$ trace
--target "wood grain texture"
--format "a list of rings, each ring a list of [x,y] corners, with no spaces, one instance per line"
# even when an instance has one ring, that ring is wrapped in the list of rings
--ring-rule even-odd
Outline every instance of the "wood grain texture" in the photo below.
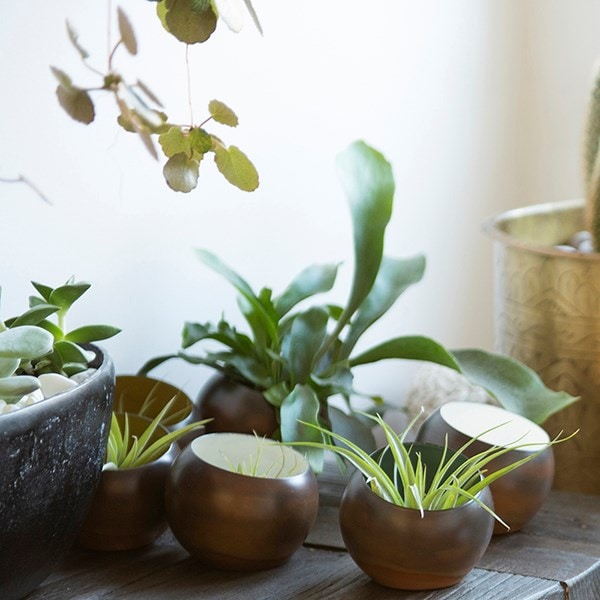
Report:
[[[480,564],[457,587],[429,592],[407,592],[386,589],[374,583],[360,571],[345,551],[337,522],[339,499],[344,483],[335,466],[320,477],[321,507],[317,521],[305,545],[284,565],[275,569],[254,573],[235,573],[210,569],[191,558],[168,531],[153,545],[143,550],[111,553],[74,550],[64,565],[26,600],[29,600],[281,600],[600,600],[600,497],[553,491],[538,515],[520,532],[494,538]]]

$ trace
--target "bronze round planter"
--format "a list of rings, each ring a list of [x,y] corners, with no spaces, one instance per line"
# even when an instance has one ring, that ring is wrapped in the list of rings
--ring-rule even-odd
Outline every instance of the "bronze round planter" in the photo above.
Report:
[[[0,416],[0,599],[15,600],[23,597],[37,587],[52,571],[54,567],[68,552],[84,519],[100,477],[108,436],[114,389],[114,368],[109,356],[92,347],[98,356],[96,373],[76,387],[28,407]]]
[[[213,418],[214,420],[206,425],[206,432],[233,432],[249,434],[255,433],[259,436],[273,437],[279,427],[276,414],[275,408],[266,401],[262,393],[234,381],[221,375],[217,375],[208,382],[199,395],[196,403],[200,419]]]
[[[420,428],[417,437],[417,441],[443,445],[447,435],[449,448],[457,450],[469,440],[495,425],[506,424],[482,439],[476,441],[463,452],[467,455],[473,456],[494,446],[503,447],[526,442],[528,437],[531,443],[549,443],[550,439],[544,430],[529,420],[496,406],[467,402],[449,402],[430,415]],[[552,447],[548,447],[538,456],[490,484],[496,514],[510,526],[510,531],[497,521],[494,525],[494,535],[518,531],[530,521],[544,502],[552,486],[554,471],[554,456]],[[487,464],[486,470],[491,473],[531,455],[540,449],[540,445],[510,451]],[[510,436],[503,444],[501,437],[506,435]]]
[[[157,416],[167,403],[175,398],[174,404],[162,421],[163,425],[171,430],[201,420],[196,407],[187,394],[175,386],[161,380],[146,376],[134,375],[117,375],[115,386],[115,411],[133,413],[152,419]],[[203,432],[202,427],[184,436],[177,441],[178,447],[183,447]]]
[[[173,446],[157,460],[135,468],[102,471],[101,479],[84,522],[77,537],[77,544],[81,547],[94,550],[110,551],[135,549],[151,544],[167,527],[164,500],[165,482],[177,451]],[[139,436],[151,421],[146,418],[130,414],[129,421],[132,434]],[[155,432],[151,441],[168,432],[163,428]],[[121,413],[118,417],[122,426],[124,417]]]
[[[318,488],[316,479],[304,457],[289,447],[275,446],[271,440],[235,433],[214,433],[201,436],[184,449],[174,463],[167,483],[166,500],[168,520],[174,535],[189,553],[204,563],[221,569],[251,571],[271,568],[286,562],[302,544],[314,522],[318,508]],[[231,471],[242,463],[245,471],[268,476],[255,476]],[[260,464],[256,471],[253,466],[257,458]]]
[[[538,372],[545,384],[551,388],[565,391],[580,397],[579,401],[550,417],[544,424],[552,438],[561,431],[568,433],[580,428],[578,435],[568,443],[555,446],[556,467],[555,488],[584,493],[600,494],[600,283],[600,253],[568,252],[555,248],[555,244],[562,244],[576,232],[584,229],[582,201],[568,201],[558,203],[531,206],[506,212],[491,219],[486,224],[486,229],[494,239],[495,263],[495,336],[498,351],[517,358]]]
[[[406,590],[424,590],[444,588],[457,584],[481,559],[490,541],[493,527],[493,517],[474,501],[470,501],[458,507],[440,511],[425,511],[423,518],[418,510],[401,507],[384,500],[369,488],[362,473],[356,471],[352,476],[343,494],[340,507],[340,528],[348,552],[359,567],[376,582],[387,587]],[[432,456],[436,467],[441,457],[442,448],[426,444],[414,444],[415,450],[420,451],[427,462]],[[486,486],[477,497],[489,507],[493,507],[491,493]]]

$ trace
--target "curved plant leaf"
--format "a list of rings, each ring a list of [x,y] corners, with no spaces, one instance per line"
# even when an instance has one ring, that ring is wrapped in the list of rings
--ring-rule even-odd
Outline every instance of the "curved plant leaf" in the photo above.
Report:
[[[238,118],[234,111],[221,101],[213,99],[209,103],[209,112],[212,118],[218,123],[232,127],[236,127],[239,123]]]
[[[245,154],[241,150],[235,146],[224,147],[222,144],[215,144],[215,162],[218,169],[225,178],[233,185],[244,191],[250,192],[255,190],[259,184],[259,177],[255,167]]]
[[[78,282],[76,283],[68,283],[52,290],[49,297],[49,303],[60,307],[61,310],[68,310],[74,302],[80,298],[91,286],[91,284],[86,282]]]
[[[327,333],[327,325],[329,318],[327,311],[318,307],[313,307],[297,316],[294,320],[289,334],[282,344],[282,355],[288,366],[291,377],[291,385],[297,383],[306,384],[313,370],[315,357]]]
[[[34,359],[49,353],[52,349],[54,339],[52,335],[44,329],[36,326],[25,325],[25,326],[11,328],[0,332],[0,358],[19,359]]]
[[[30,376],[21,375],[19,376],[9,377],[0,379],[0,398],[10,403],[16,402],[24,396],[33,392],[39,388],[38,378]]]
[[[462,349],[451,351],[458,363],[460,369],[471,382],[481,386],[491,393],[500,403],[506,409],[522,415],[538,424],[542,424],[549,416],[573,403],[578,399],[564,392],[555,392],[546,387],[537,373],[523,364],[511,358],[477,349]]]
[[[318,426],[318,415],[320,407],[319,400],[314,391],[308,385],[296,385],[292,391],[283,401],[280,408],[281,422],[281,438],[283,442],[294,442],[301,441],[305,442],[322,443],[323,437],[319,430],[312,426]],[[324,449],[307,447],[306,457],[315,473],[322,471],[324,458]]]
[[[77,344],[89,343],[107,339],[114,336],[120,332],[120,329],[109,325],[86,325],[71,331],[65,335],[64,339]]]
[[[77,121],[87,124],[91,123],[95,117],[95,110],[94,105],[88,92],[75,86],[67,87],[60,85],[56,88],[56,95],[61,106],[67,113],[70,117]]]
[[[334,285],[337,274],[338,264],[327,264],[325,265],[312,265],[305,269],[298,275],[294,279],[282,294],[275,298],[274,302],[275,308],[279,316],[283,316],[301,301],[316,294],[329,291]]]
[[[137,41],[131,24],[127,16],[120,6],[117,8],[118,18],[118,25],[121,39],[128,52],[132,55],[137,55]]]
[[[407,288],[421,280],[424,274],[426,261],[424,255],[418,255],[407,259],[398,259],[387,257],[383,257],[378,275],[368,296],[361,304],[350,325],[348,333],[342,347],[341,358],[348,357],[358,340],[371,325],[387,312],[399,297]]]
[[[382,154],[360,141],[354,143],[338,156],[337,163],[339,176],[350,206],[353,228],[355,265],[351,293],[341,321],[349,320],[371,290],[382,261],[385,230],[391,217],[395,186],[391,166]]]
[[[402,336],[387,341],[349,360],[350,367],[376,362],[385,359],[405,359],[427,361],[448,367],[457,371],[461,370],[454,355],[437,342],[430,338],[422,336]]]

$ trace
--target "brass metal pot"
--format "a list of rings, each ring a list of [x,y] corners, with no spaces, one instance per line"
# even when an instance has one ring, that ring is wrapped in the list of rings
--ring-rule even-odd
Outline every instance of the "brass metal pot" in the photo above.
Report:
[[[495,331],[497,350],[520,360],[538,372],[547,386],[582,397],[579,401],[549,418],[543,425],[553,437],[563,429],[567,434],[580,427],[580,433],[567,444],[560,444],[554,449],[556,462],[555,488],[586,493],[600,494],[600,255],[563,251],[553,246],[564,243],[573,233],[583,229],[583,203],[579,201],[566,201],[561,203],[539,205],[509,211],[487,221],[484,228],[495,239]]]

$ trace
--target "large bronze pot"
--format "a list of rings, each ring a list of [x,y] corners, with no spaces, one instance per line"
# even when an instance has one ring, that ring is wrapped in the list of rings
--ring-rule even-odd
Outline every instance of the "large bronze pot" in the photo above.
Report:
[[[484,227],[495,240],[495,290],[496,312],[495,329],[497,350],[520,360],[538,372],[547,386],[582,397],[579,401],[549,418],[544,425],[552,437],[561,431],[569,433],[580,427],[580,433],[567,444],[560,444],[554,449],[556,462],[555,487],[578,492],[600,494],[600,255],[563,251],[553,246],[564,243],[573,233],[583,229],[583,202],[567,201],[559,203],[540,205],[509,211],[489,220]]]
[[[233,433],[213,433],[198,437],[182,451],[174,463],[167,481],[166,502],[168,520],[174,535],[192,556],[207,564],[217,568],[246,571],[268,569],[284,563],[302,544],[316,518],[318,507],[318,488],[316,478],[305,458],[292,448],[277,445],[271,440],[249,435]]]

